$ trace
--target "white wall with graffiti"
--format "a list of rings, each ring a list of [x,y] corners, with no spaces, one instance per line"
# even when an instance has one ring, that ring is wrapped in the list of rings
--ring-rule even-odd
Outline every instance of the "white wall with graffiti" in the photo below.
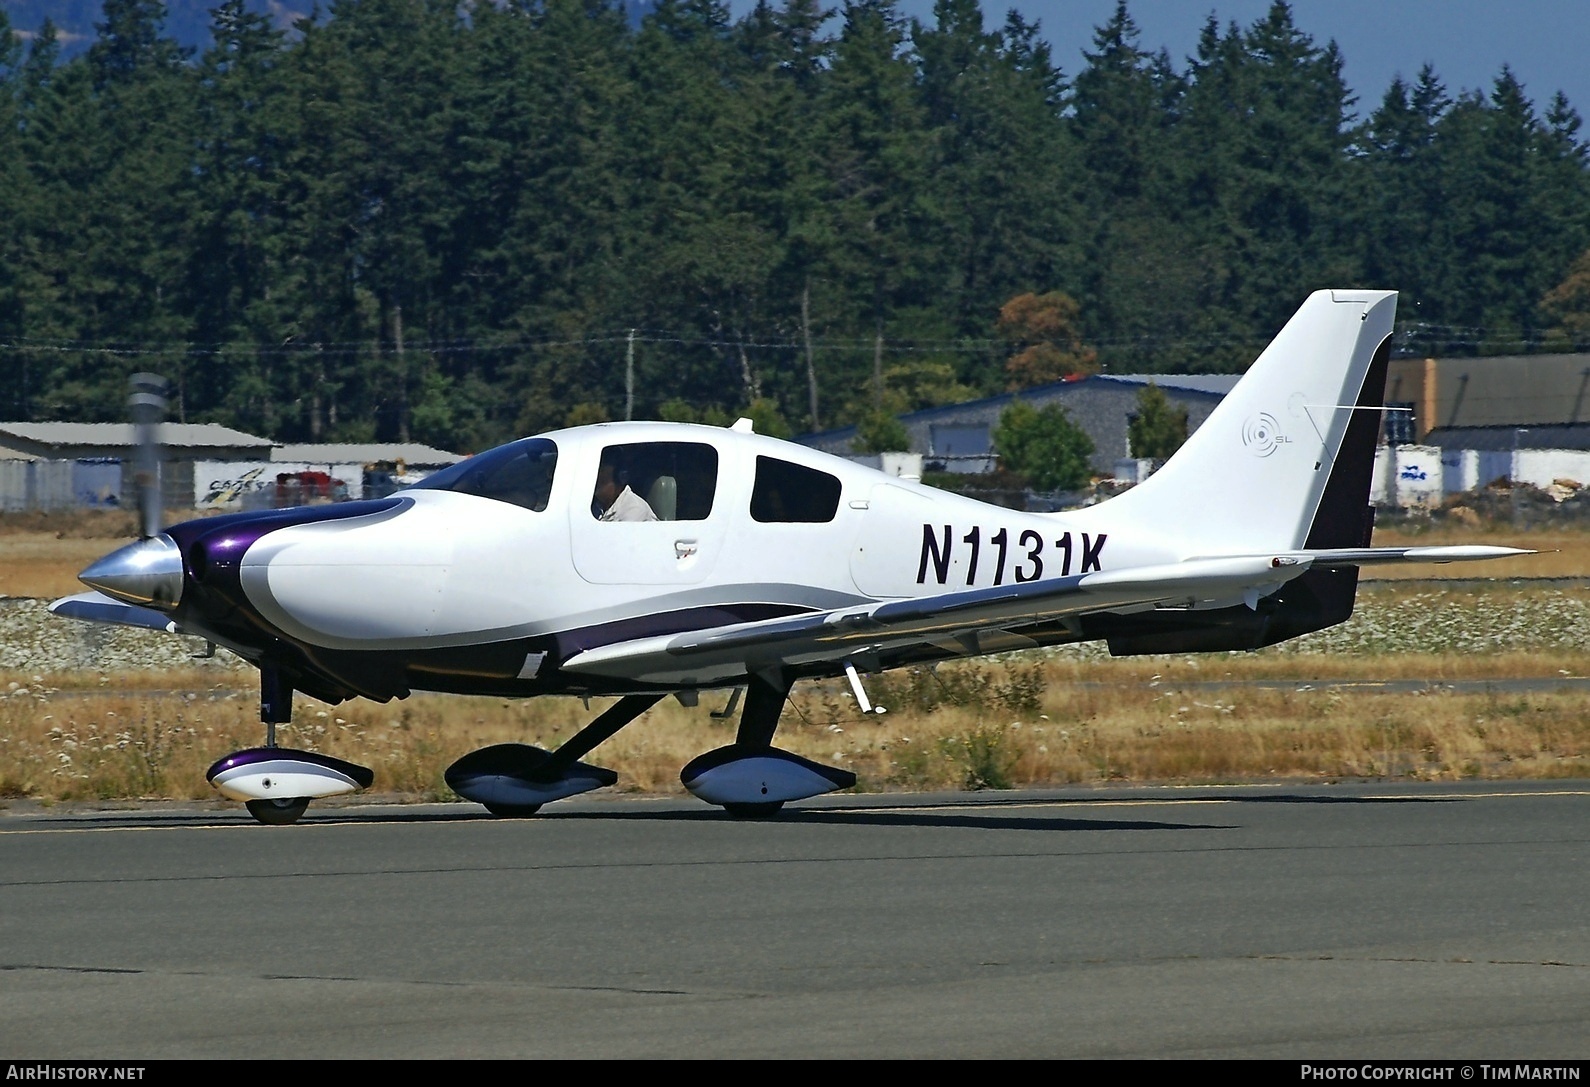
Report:
[[[194,463],[194,494],[196,509],[233,511],[272,508],[361,498],[364,492],[365,472],[363,465],[260,461],[245,462],[198,461]]]

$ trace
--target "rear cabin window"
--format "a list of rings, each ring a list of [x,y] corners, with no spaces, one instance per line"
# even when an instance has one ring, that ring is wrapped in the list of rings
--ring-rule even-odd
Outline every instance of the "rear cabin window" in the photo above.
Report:
[[[764,523],[825,523],[833,520],[837,512],[841,491],[840,481],[827,473],[765,456],[757,456],[756,461],[756,474],[750,509],[753,520]]]
[[[633,509],[633,497],[644,501],[657,521],[686,521],[705,520],[713,509],[718,468],[718,454],[714,447],[701,443],[654,442],[609,446],[602,450],[596,488],[592,501],[592,514],[599,519],[616,500]],[[631,499],[615,499],[626,489],[632,493]],[[652,519],[631,515],[617,519],[632,520]]]

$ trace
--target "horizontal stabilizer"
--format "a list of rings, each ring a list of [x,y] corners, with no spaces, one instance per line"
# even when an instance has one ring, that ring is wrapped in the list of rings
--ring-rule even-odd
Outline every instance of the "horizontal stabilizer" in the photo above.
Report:
[[[1488,560],[1535,554],[1534,550],[1500,546],[1478,545],[1452,545],[1446,546],[1308,549],[1285,553],[1284,557],[1310,562],[1314,568],[1374,565],[1397,563],[1444,563]]]

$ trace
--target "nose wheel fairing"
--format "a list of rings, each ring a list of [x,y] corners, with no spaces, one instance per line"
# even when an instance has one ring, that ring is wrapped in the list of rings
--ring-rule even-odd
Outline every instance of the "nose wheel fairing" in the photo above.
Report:
[[[284,798],[321,798],[348,793],[367,788],[373,783],[374,775],[371,769],[320,753],[270,746],[247,749],[229,754],[212,765],[206,775],[213,787],[230,799],[244,801],[275,801]]]
[[[275,744],[276,725],[290,722],[294,689],[291,681],[272,665],[262,665],[260,671],[260,717],[266,728],[266,745],[230,753],[212,765],[205,776],[212,786],[229,799],[244,801],[253,817],[269,826],[295,823],[313,799],[345,794],[371,787],[375,773],[369,768],[321,753],[280,747]]]

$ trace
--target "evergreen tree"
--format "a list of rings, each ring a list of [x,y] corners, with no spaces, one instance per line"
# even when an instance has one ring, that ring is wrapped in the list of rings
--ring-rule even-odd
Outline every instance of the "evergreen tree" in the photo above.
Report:
[[[1442,292],[1450,252],[1444,203],[1442,159],[1446,148],[1437,137],[1440,123],[1451,103],[1431,66],[1425,65],[1412,88],[1397,77],[1359,135],[1354,218],[1364,283],[1398,289],[1402,294],[1399,304],[1404,324],[1441,322]]]
[[[94,23],[98,35],[88,51],[88,62],[93,72],[95,90],[102,93],[114,87],[134,82],[165,69],[171,69],[185,59],[186,51],[162,34],[167,12],[164,0],[103,0],[103,21]]]
[[[28,290],[24,270],[26,243],[24,232],[29,206],[25,191],[27,180],[21,149],[21,44],[13,34],[6,13],[0,9],[0,221],[7,225],[0,233],[0,344],[15,343],[23,333]],[[8,372],[5,385],[14,391],[3,409],[9,418],[27,418],[28,391],[24,381],[19,389],[17,380],[27,373],[22,360],[11,354],[16,348],[0,347],[0,363]]]
[[[1168,459],[1186,441],[1188,434],[1188,412],[1185,407],[1179,408],[1172,405],[1163,390],[1151,382],[1141,390],[1137,398],[1137,411],[1129,417],[1128,428],[1129,447],[1133,457],[1160,460]]]
[[[468,42],[455,184],[459,199],[452,227],[457,268],[454,308],[467,318],[472,337],[484,347],[507,341],[518,346],[476,354],[483,366],[474,377],[454,383],[468,398],[477,448],[490,435],[520,434],[562,424],[565,406],[579,401],[620,405],[623,348],[611,343],[591,349],[571,342],[592,329],[650,327],[644,312],[633,306],[626,259],[644,236],[644,208],[636,150],[624,131],[635,110],[628,30],[615,10],[592,11],[583,0],[549,0],[544,4],[478,10]]]
[[[763,137],[767,132],[768,86],[732,41],[726,7],[703,0],[664,0],[636,40],[634,72],[638,98],[631,143],[647,180],[647,223],[635,270],[650,308],[677,321],[683,316],[705,344],[693,350],[671,345],[656,353],[668,361],[668,391],[684,386],[702,400],[717,400],[725,406],[745,405],[763,397],[763,366],[752,346],[772,323],[770,309],[781,302],[772,291],[772,277],[785,258],[783,239],[770,213]]]
[[[850,307],[844,316],[853,336],[870,342],[870,349],[832,360],[841,366],[839,381],[853,390],[850,418],[886,409],[884,355],[895,322],[924,301],[931,278],[924,225],[930,215],[924,200],[930,152],[927,120],[916,91],[913,68],[903,54],[904,25],[891,0],[849,0],[844,7],[844,24],[820,101],[817,144],[821,151],[826,184],[823,201],[828,222],[825,234],[835,243],[826,255],[827,274]]]
[[[1231,342],[1229,350],[1211,361],[1228,368],[1249,362],[1253,350],[1282,325],[1301,297],[1320,282],[1333,282],[1352,271],[1346,241],[1336,228],[1344,195],[1349,94],[1341,75],[1341,57],[1333,42],[1322,49],[1294,25],[1288,5],[1276,0],[1266,15],[1245,32],[1233,25],[1222,35],[1212,18],[1206,25],[1191,69],[1178,134],[1188,217],[1200,237],[1207,272],[1201,307],[1208,317],[1203,331]]]
[[[780,257],[768,276],[762,339],[791,345],[767,358],[757,369],[758,386],[789,414],[804,418],[807,430],[821,428],[825,398],[823,372],[813,342],[834,318],[836,308],[827,260],[836,245],[823,209],[823,184],[817,128],[818,95],[835,43],[820,32],[827,13],[815,0],[786,0],[777,10],[762,0],[736,30],[734,42],[743,66],[739,84],[749,144],[749,157],[740,167],[734,200],[759,223]]]
[[[276,73],[285,40],[263,17],[249,13],[242,0],[227,0],[214,11],[213,47],[201,58],[198,71],[199,119],[189,184],[194,211],[187,224],[185,304],[193,315],[195,347],[202,352],[187,391],[224,421],[274,434],[278,429],[274,408],[283,395],[270,387],[274,357],[259,355],[257,348],[276,345],[276,316],[269,300],[281,244],[277,203],[283,160],[274,101],[277,95]]]
[[[191,59],[165,33],[166,6],[154,0],[109,0],[90,50],[66,61],[48,23],[24,55],[0,28],[0,347],[13,415],[119,420],[128,370],[164,370],[178,382],[177,418],[217,419],[282,438],[417,438],[468,450],[577,417],[623,416],[630,345],[637,373],[635,412],[727,420],[746,412],[811,428],[875,419],[1005,386],[1007,354],[1023,358],[1018,384],[1074,369],[1037,356],[1097,351],[1105,366],[1143,370],[1239,366],[1321,282],[1359,282],[1401,289],[1404,342],[1425,351],[1559,349],[1581,343],[1577,257],[1590,248],[1590,173],[1579,115],[1560,94],[1540,114],[1507,70],[1488,94],[1451,101],[1431,70],[1392,85],[1357,129],[1334,45],[1317,46],[1279,2],[1249,28],[1208,22],[1185,72],[1145,45],[1123,2],[1099,29],[1071,86],[1032,25],[1013,14],[993,26],[976,0],[937,0],[930,20],[908,26],[893,0],[850,0],[833,23],[821,0],[760,0],[737,21],[721,0],[664,0],[638,30],[604,0],[338,0],[285,36],[240,0],[216,0],[213,49]],[[1019,297],[1076,300],[1065,337],[1015,334],[1000,306]]]
[[[190,162],[186,143],[194,127],[192,77],[176,44],[160,36],[163,5],[123,1],[107,4],[99,36],[86,57],[35,83],[26,132],[29,158],[39,202],[51,211],[36,221],[39,250],[38,274],[52,286],[28,321],[30,335],[79,341],[92,346],[58,354],[48,363],[47,392],[35,402],[35,410],[57,418],[118,419],[124,416],[125,378],[133,367],[167,372],[175,384],[174,413],[179,420],[186,416],[186,342],[192,325],[182,306],[182,230],[189,213],[183,182]]]
[[[1077,201],[1088,229],[1078,295],[1088,316],[1088,335],[1100,340],[1104,361],[1142,371],[1185,367],[1189,358],[1180,347],[1208,304],[1200,289],[1207,273],[1196,240],[1178,212],[1173,139],[1184,87],[1164,53],[1151,54],[1141,49],[1139,31],[1124,2],[1119,2],[1110,21],[1095,31],[1092,51],[1083,51],[1086,64],[1076,79],[1073,124],[1087,182]]]
[[[1000,304],[1011,295],[1070,279],[1076,266],[1074,209],[1077,171],[1071,139],[1060,114],[1064,104],[1064,82],[1032,28],[1014,17],[1001,32],[986,32],[976,0],[939,0],[935,8],[936,28],[914,25],[912,38],[920,58],[922,91],[934,152],[926,181],[933,222],[932,250],[942,265],[938,307],[954,307],[944,318],[950,336],[983,339]],[[989,390],[1002,384],[997,357],[965,356],[962,377]]]
[[[1540,337],[1538,302],[1566,273],[1568,264],[1585,246],[1583,202],[1571,198],[1583,189],[1582,153],[1572,136],[1573,118],[1559,110],[1554,130],[1543,125],[1511,70],[1502,69],[1487,100],[1476,95],[1461,99],[1443,120],[1438,139],[1444,147],[1445,219],[1450,225],[1451,259],[1442,289],[1447,299],[1443,310],[1451,346],[1487,353],[1513,353],[1526,349]]]

